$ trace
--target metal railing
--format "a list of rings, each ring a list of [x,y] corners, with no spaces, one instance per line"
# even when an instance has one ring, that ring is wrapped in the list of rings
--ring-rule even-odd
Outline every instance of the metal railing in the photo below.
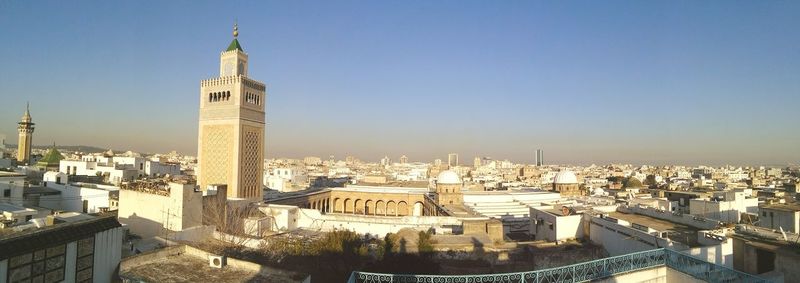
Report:
[[[523,272],[473,275],[424,275],[402,274],[387,274],[353,271],[347,283],[381,283],[386,282],[397,283],[428,282],[435,283],[439,282],[446,283],[494,282],[517,283],[583,282],[595,280],[635,271],[665,266],[707,282],[770,282],[762,278],[704,261],[676,251],[663,248],[617,256],[565,266],[540,270]]]

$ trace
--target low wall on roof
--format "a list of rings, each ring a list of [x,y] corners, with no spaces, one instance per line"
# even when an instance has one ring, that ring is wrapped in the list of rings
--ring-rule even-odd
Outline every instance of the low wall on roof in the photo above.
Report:
[[[720,227],[720,222],[716,220],[701,217],[688,214],[678,213],[674,213],[669,211],[665,211],[649,207],[619,205],[618,211],[625,213],[639,214],[686,225],[703,230],[712,230]]]

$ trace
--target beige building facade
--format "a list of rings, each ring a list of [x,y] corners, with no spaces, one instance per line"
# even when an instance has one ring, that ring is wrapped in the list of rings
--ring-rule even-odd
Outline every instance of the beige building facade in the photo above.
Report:
[[[202,217],[203,197],[201,192],[197,190],[195,184],[189,183],[163,182],[156,181],[152,182],[133,182],[124,184],[119,191],[118,220],[127,226],[131,233],[144,237],[162,236],[169,231],[180,231],[202,225]]]
[[[228,184],[228,198],[262,200],[262,179],[264,148],[266,89],[265,83],[248,78],[248,56],[243,50],[238,41],[238,27],[235,27],[233,40],[227,49],[220,54],[220,77],[201,81],[198,141],[198,182],[202,190],[213,184]]]

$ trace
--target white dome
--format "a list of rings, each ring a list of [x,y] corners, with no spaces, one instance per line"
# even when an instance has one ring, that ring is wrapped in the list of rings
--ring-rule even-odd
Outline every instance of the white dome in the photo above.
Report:
[[[449,170],[445,170],[440,173],[439,174],[437,178],[437,184],[460,184],[462,183],[458,174],[454,172]]]
[[[554,184],[576,184],[578,183],[576,175],[572,172],[568,170],[564,170],[566,171],[561,171],[556,174],[553,181]]]

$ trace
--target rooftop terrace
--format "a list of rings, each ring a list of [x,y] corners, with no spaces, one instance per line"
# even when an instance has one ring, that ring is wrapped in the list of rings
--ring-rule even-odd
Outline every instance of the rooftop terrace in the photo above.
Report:
[[[630,223],[645,226],[663,232],[667,232],[667,237],[671,240],[685,244],[691,247],[698,246],[697,239],[697,233],[699,229],[686,225],[681,224],[659,219],[645,215],[624,213],[620,212],[611,212],[607,216],[626,221]]]

